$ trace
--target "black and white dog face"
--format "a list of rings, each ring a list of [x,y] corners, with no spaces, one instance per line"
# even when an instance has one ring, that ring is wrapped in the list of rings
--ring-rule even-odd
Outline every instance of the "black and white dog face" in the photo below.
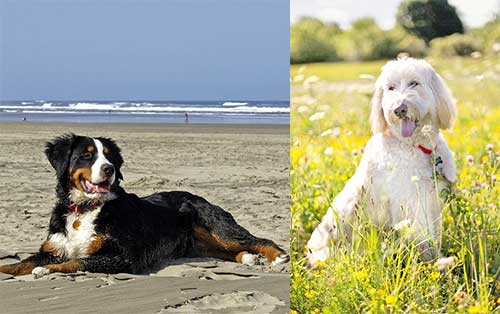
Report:
[[[71,202],[77,204],[102,202],[114,198],[113,192],[119,184],[119,180],[123,179],[120,169],[123,162],[118,146],[111,139],[99,137],[95,138],[74,135],[74,134],[61,136],[46,144],[46,148],[45,152],[48,159],[51,164],[56,171],[58,179],[58,186],[57,190],[59,197],[69,197]]]

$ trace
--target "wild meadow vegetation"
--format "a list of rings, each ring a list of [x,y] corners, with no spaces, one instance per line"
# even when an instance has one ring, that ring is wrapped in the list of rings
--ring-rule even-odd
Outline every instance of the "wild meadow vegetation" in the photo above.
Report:
[[[414,244],[403,240],[399,233],[412,231],[376,227],[362,219],[353,222],[353,241],[331,244],[334,248],[334,256],[314,269],[307,268],[305,254],[306,242],[333,200],[357,167],[365,144],[371,135],[368,118],[374,80],[385,61],[327,63],[296,65],[291,67],[291,171],[292,219],[291,238],[292,258],[291,281],[291,313],[500,313],[500,68],[500,58],[491,56],[476,56],[476,58],[427,58],[446,80],[458,104],[458,118],[453,129],[443,133],[455,156],[459,175],[456,184],[444,197],[446,205],[443,212],[442,254],[453,257],[445,271],[440,271],[435,263],[420,263]]]

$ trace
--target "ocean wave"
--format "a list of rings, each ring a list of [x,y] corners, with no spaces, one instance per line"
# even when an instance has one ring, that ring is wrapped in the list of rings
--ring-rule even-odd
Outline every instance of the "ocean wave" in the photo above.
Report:
[[[167,105],[149,104],[129,103],[125,106],[114,103],[109,104],[80,102],[78,103],[63,104],[45,103],[38,105],[0,105],[0,110],[16,110],[26,112],[26,110],[52,113],[57,112],[77,113],[80,112],[98,112],[102,113],[111,112],[131,112],[166,113],[175,113],[180,112],[195,113],[259,113],[263,114],[268,113],[289,113],[291,109],[287,107],[255,106],[245,106],[245,105],[230,107],[200,106],[191,106]]]
[[[248,104],[247,102],[225,102],[221,105],[224,107],[231,107],[244,106]]]

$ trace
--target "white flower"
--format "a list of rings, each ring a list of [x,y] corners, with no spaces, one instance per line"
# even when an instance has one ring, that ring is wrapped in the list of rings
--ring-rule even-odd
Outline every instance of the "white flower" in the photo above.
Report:
[[[475,51],[470,54],[472,58],[478,59],[476,58],[481,58],[482,54],[482,53],[478,51]]]
[[[326,130],[320,134],[320,137],[322,137],[333,134],[333,130],[332,129],[328,129]]]
[[[295,97],[291,98],[291,103],[301,104],[310,105],[316,103],[317,99],[306,94],[306,95]]]
[[[473,163],[474,159],[475,158],[471,155],[467,155],[466,158],[467,162],[469,163]]]
[[[359,77],[360,79],[375,80],[375,76],[368,74],[360,74]]]
[[[420,179],[420,177],[418,176],[413,176],[409,179],[412,180],[410,181],[414,183],[419,181]]]
[[[296,75],[293,79],[294,82],[299,82],[303,80],[304,79],[304,75],[302,74],[298,74],[300,75]]]
[[[310,109],[306,106],[300,106],[297,108],[297,112],[300,113],[302,113],[307,111]]]
[[[312,121],[320,120],[324,118],[325,114],[325,112],[318,112],[314,113],[314,114],[310,116],[309,120]]]
[[[314,75],[309,77],[304,80],[303,85],[306,86],[306,87],[318,82],[319,80],[320,82],[320,78]]]
[[[493,145],[491,144],[487,144],[486,148],[487,148],[488,151],[492,151],[493,149]]]
[[[327,155],[332,155],[334,150],[333,149],[332,147],[328,147],[324,150],[324,154]]]
[[[335,127],[333,130],[333,136],[336,137],[340,136],[341,132],[341,129],[339,127]]]
[[[448,257],[440,258],[436,261],[436,264],[438,271],[444,271],[448,269],[454,265],[455,263],[454,257],[452,256]]]
[[[404,219],[406,220],[403,220],[394,225],[394,230],[399,231],[400,231],[404,228],[409,226],[411,222],[409,219]]]

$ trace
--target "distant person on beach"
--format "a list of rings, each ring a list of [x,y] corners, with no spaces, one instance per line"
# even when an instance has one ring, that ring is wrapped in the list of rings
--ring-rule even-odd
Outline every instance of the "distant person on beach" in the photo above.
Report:
[[[185,124],[188,124],[189,123],[189,119],[188,114],[189,113],[185,112]]]
[[[23,117],[23,121],[27,121],[27,118],[25,117]]]

